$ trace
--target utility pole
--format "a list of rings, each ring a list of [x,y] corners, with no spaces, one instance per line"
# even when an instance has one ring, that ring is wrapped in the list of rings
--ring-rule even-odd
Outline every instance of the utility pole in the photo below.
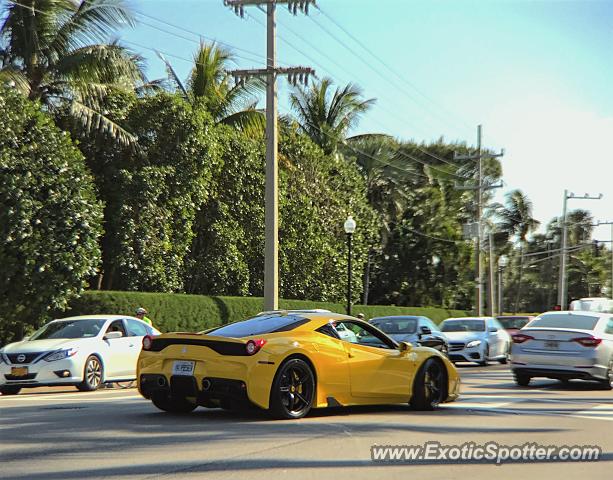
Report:
[[[567,201],[570,199],[576,199],[597,200],[601,199],[604,195],[592,196],[586,193],[582,196],[576,195],[572,192],[569,194],[568,190],[564,190],[562,222],[561,257],[558,284],[558,304],[562,310],[567,310],[567,267],[568,233],[567,210]]]
[[[286,75],[290,83],[295,85],[299,82],[304,85],[308,84],[309,76],[315,73],[311,67],[301,67],[277,68],[276,63],[276,26],[275,13],[277,4],[287,4],[290,12],[296,15],[299,10],[308,15],[308,6],[316,0],[224,0],[224,5],[232,8],[237,15],[244,17],[244,6],[266,6],[267,22],[267,60],[265,69],[235,70],[231,72],[237,84],[243,84],[251,78],[265,78],[267,87],[266,92],[266,164],[265,187],[265,245],[264,276],[264,310],[278,310],[278,157],[277,97],[276,78],[280,75]]]
[[[488,235],[489,251],[489,288],[490,296],[489,302],[490,304],[489,313],[492,317],[496,315],[495,288],[495,277],[494,264],[493,241],[493,233],[490,231]]]
[[[476,185],[470,186],[456,185],[456,189],[463,190],[475,190],[475,202],[477,206],[476,218],[477,228],[475,242],[475,256],[476,264],[475,268],[476,280],[476,291],[475,300],[477,316],[483,316],[483,264],[481,256],[481,252],[483,225],[483,194],[484,190],[498,188],[502,187],[502,184],[493,185],[489,184],[483,184],[483,159],[500,157],[504,155],[504,151],[498,154],[483,154],[481,146],[482,138],[482,125],[478,125],[477,130],[477,150],[475,154],[463,156],[461,155],[454,155],[454,160],[477,160],[476,177]]]
[[[610,225],[611,229],[611,236],[610,240],[611,246],[611,289],[609,293],[609,297],[613,299],[613,221],[610,221],[604,222],[599,221],[593,226]]]

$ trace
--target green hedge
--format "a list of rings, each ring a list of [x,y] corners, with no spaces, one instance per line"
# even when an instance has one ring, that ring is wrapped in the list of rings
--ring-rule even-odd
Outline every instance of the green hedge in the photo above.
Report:
[[[263,310],[263,299],[255,297],[222,297],[195,295],[158,293],[102,291],[87,291],[79,298],[71,302],[68,310],[62,316],[93,314],[120,314],[133,315],[136,308],[142,306],[150,312],[149,316],[157,328],[164,332],[173,331],[198,331],[218,325],[245,319]],[[367,319],[377,316],[408,314],[426,316],[437,322],[452,316],[467,316],[470,312],[431,307],[362,306],[357,304],[352,310],[353,314],[364,313]],[[294,300],[280,300],[280,308],[289,309],[323,308],[335,312],[344,313],[346,308],[343,304]]]

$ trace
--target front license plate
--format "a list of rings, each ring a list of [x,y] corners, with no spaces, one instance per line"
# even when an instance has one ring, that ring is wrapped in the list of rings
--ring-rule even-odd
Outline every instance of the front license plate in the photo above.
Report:
[[[545,348],[552,349],[559,349],[559,342],[557,341],[552,340],[549,340],[545,341]]]
[[[23,377],[28,375],[28,367],[12,367],[11,370],[11,375],[17,377]]]
[[[175,375],[192,376],[193,374],[195,363],[194,361],[174,361],[173,364],[172,374]]]

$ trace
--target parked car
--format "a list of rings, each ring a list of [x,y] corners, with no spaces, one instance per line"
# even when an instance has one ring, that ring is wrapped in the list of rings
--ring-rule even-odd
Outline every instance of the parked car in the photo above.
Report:
[[[613,383],[613,315],[609,313],[578,311],[555,311],[545,313],[537,317],[513,336],[512,357],[512,368],[517,385],[527,386],[533,377],[544,377],[566,381],[573,379],[596,380],[610,389]]]
[[[528,323],[536,317],[530,316],[512,315],[514,316],[497,316],[496,318],[509,334],[512,335],[516,333]]]
[[[447,336],[449,343],[449,359],[454,362],[461,361],[476,362],[485,366],[489,360],[496,360],[503,364],[507,363],[510,350],[511,337],[494,317],[468,317],[466,318],[450,318],[443,321],[440,326],[441,331]]]
[[[574,311],[590,311],[608,313],[613,313],[613,299],[602,297],[593,297],[589,298],[583,298],[576,300],[572,301],[570,304],[569,310]]]
[[[113,315],[91,315],[60,319],[49,322],[31,336],[7,345],[0,350],[0,392],[4,395],[17,394],[22,388],[46,386],[73,385],[82,391],[96,390],[102,383],[136,380],[136,364],[141,348],[143,337],[158,335],[159,331],[137,318]]]
[[[138,360],[138,387],[141,394],[162,411],[188,413],[200,406],[211,408],[232,408],[252,405],[268,411],[274,418],[293,419],[304,417],[313,408],[336,406],[409,403],[416,410],[433,410],[440,403],[455,400],[459,394],[459,376],[454,366],[444,355],[430,348],[415,347],[405,342],[397,342],[367,322],[348,316],[329,312],[297,311],[270,312],[201,333],[169,333],[143,339],[143,349]],[[342,338],[338,332],[339,327],[354,334]]]
[[[423,316],[388,316],[372,318],[369,322],[398,342],[403,341],[409,342],[417,345],[430,347],[440,351],[446,355],[448,352],[448,344],[447,337],[440,330],[437,325],[427,317]]]

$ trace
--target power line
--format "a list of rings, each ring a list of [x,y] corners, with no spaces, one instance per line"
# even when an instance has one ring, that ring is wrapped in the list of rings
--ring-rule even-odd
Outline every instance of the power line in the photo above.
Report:
[[[404,83],[414,90],[423,97],[449,114],[459,120],[463,127],[470,129],[472,128],[453,113],[437,102],[426,95],[411,82],[409,81],[386,63],[381,57],[373,52],[360,40],[330,15],[325,12],[318,4],[316,7],[322,14],[355,42],[372,57],[385,67],[389,71],[397,77]]]

